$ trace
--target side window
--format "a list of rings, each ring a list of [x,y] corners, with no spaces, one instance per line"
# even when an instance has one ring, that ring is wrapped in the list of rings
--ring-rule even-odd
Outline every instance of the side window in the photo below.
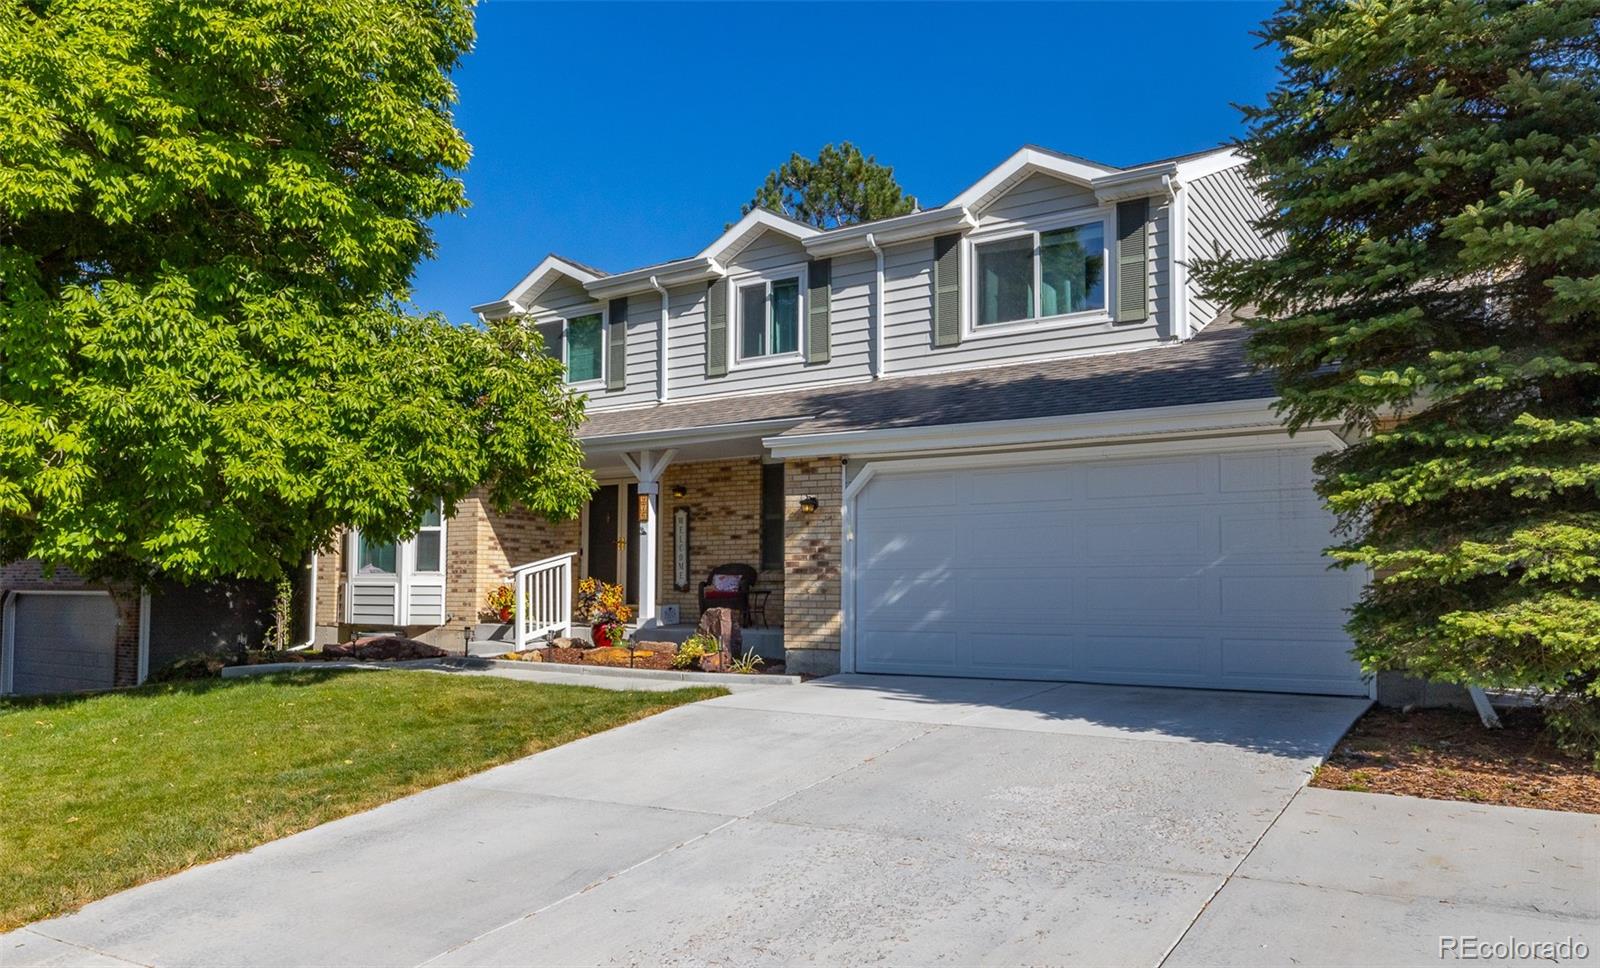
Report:
[[[974,245],[976,302],[973,324],[978,327],[1106,310],[1106,243],[1105,222],[1095,222],[1039,232],[1033,232]]]
[[[581,383],[600,380],[602,376],[603,346],[602,317],[598,312],[573,318],[566,321],[566,354],[567,378],[569,383]]]
[[[735,305],[737,355],[740,360],[794,354],[799,350],[800,310],[800,278],[796,277],[759,281],[738,287]]]
[[[415,538],[415,570],[420,573],[439,573],[443,571],[443,548],[442,541],[443,533],[441,509],[437,506],[424,514],[419,530]]]

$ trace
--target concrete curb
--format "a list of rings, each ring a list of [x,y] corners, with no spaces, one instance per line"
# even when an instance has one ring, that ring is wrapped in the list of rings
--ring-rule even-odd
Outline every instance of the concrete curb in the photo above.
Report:
[[[799,675],[743,675],[727,673],[712,673],[684,670],[656,670],[601,666],[587,666],[563,663],[545,663],[477,657],[465,658],[453,657],[436,661],[444,665],[465,668],[506,668],[522,670],[535,674],[589,676],[603,678],[616,677],[676,681],[714,685],[727,685],[732,680],[742,684],[780,686],[799,685],[803,681]]]
[[[236,678],[292,671],[375,670],[402,668],[420,668],[437,667],[443,663],[443,659],[428,659],[385,661],[332,661],[314,660],[303,662],[289,662],[228,666],[223,668],[220,674],[222,678]]]

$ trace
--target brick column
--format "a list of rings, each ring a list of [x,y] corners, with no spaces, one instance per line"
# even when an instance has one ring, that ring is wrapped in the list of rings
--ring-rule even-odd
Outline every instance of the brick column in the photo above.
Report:
[[[840,671],[842,564],[842,468],[839,458],[794,459],[785,463],[785,608],[784,639],[787,672],[824,675]],[[817,498],[818,509],[808,514],[800,509],[800,501],[808,496]]]

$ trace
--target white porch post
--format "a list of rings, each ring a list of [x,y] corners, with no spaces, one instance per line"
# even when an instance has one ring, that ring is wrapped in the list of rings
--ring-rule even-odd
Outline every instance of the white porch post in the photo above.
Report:
[[[657,609],[658,532],[660,477],[678,452],[670,449],[654,459],[652,451],[642,451],[636,456],[623,453],[622,459],[636,477],[644,511],[643,520],[638,522],[639,550],[638,627],[642,629],[653,628],[659,624]],[[636,512],[630,508],[630,516]]]

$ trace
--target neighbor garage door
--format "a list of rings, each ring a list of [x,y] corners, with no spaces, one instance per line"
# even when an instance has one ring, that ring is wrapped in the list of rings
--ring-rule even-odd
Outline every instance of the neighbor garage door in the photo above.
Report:
[[[55,594],[20,593],[13,599],[5,660],[9,668],[10,692],[21,696],[109,688],[115,684],[115,648],[116,608],[107,594]]]
[[[883,464],[856,496],[852,613],[855,668],[863,672],[1025,678],[1355,695],[1367,694],[1341,628],[1345,609],[1359,593],[1361,575],[1329,570],[1320,550],[1329,545],[1332,520],[1311,489],[1313,450],[1302,447],[1086,460],[1052,457],[1045,462],[944,465],[904,472]]]

